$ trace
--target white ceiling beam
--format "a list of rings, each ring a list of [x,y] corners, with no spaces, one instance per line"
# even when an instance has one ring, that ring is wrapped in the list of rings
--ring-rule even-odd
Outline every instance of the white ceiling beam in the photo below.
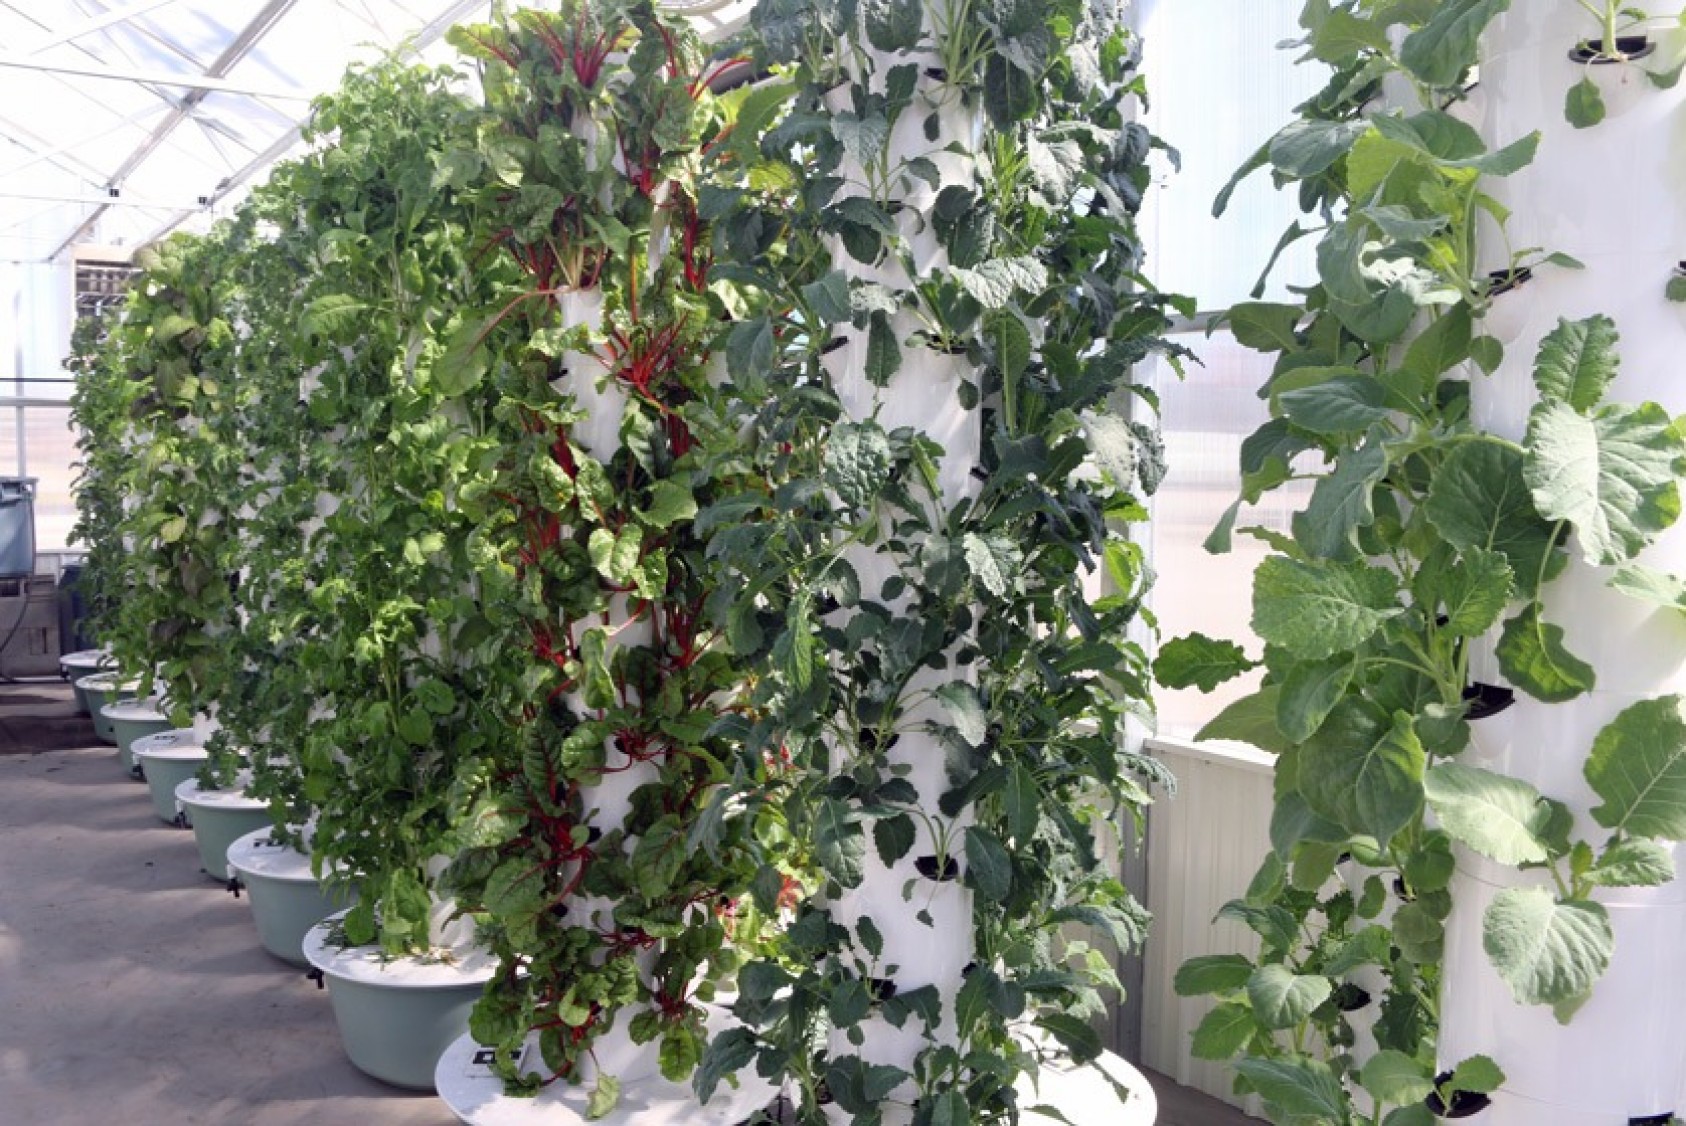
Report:
[[[35,55],[128,21],[173,3],[178,0],[139,0],[133,3],[116,8],[61,31],[56,31],[48,38],[31,45],[26,52],[30,55]]]
[[[310,100],[311,95],[303,92],[260,87],[209,75],[176,74],[141,69],[121,68],[62,62],[46,62],[5,52],[0,54],[0,68],[31,70],[45,73],[179,88],[210,93],[224,93],[298,102]]]
[[[398,54],[402,57],[416,57],[445,35],[450,28],[474,13],[489,7],[491,0],[460,0],[450,8],[404,40]],[[295,126],[242,168],[220,181],[208,198],[208,205],[214,205],[239,188],[247,181],[272,165],[294,147],[300,141],[300,126]],[[145,246],[164,238],[198,209],[184,209],[182,213],[147,237],[140,245]]]
[[[205,205],[198,203],[188,204],[177,201],[165,202],[113,195],[103,196],[91,193],[85,194],[68,194],[17,192],[0,189],[0,201],[15,200],[64,204],[75,204],[102,207],[126,207],[167,211],[196,210]]]
[[[218,56],[205,75],[205,80],[221,81],[236,64],[250,53],[295,4],[298,0],[269,0],[264,6]],[[208,90],[194,89],[154,130],[112,175],[106,186],[117,187],[160,146],[174,129],[189,118],[192,111],[204,98]],[[78,241],[96,225],[105,208],[97,207],[65,239],[51,257],[56,257]]]

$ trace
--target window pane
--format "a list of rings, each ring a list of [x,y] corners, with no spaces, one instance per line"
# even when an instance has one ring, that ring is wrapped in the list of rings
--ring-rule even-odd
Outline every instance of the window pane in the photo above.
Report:
[[[1141,26],[1145,41],[1144,68],[1151,100],[1145,122],[1181,155],[1181,171],[1164,167],[1147,199],[1143,220],[1154,280],[1162,289],[1194,296],[1202,309],[1216,310],[1246,299],[1281,233],[1299,214],[1292,195],[1276,191],[1267,172],[1256,172],[1239,188],[1222,218],[1214,220],[1210,211],[1221,188],[1260,145],[1290,120],[1292,107],[1310,97],[1327,80],[1328,68],[1319,64],[1289,65],[1295,53],[1274,48],[1276,43],[1301,37],[1296,21],[1303,0],[1141,0]],[[1267,297],[1283,297],[1287,282],[1302,284],[1313,276],[1310,240],[1302,240],[1273,271]]]
[[[1255,537],[1235,534],[1231,553],[1211,555],[1201,545],[1239,493],[1239,453],[1241,441],[1268,418],[1267,406],[1256,394],[1269,372],[1272,358],[1239,346],[1227,333],[1184,339],[1205,362],[1179,381],[1167,364],[1159,363],[1152,379],[1161,396],[1161,415],[1169,472],[1155,498],[1149,528],[1150,548],[1157,579],[1152,598],[1164,640],[1195,632],[1240,643],[1256,658],[1263,648],[1250,632],[1252,572],[1269,548]],[[1158,692],[1160,734],[1189,737],[1229,702],[1256,688],[1257,673],[1205,695],[1197,689]],[[1235,527],[1261,526],[1287,533],[1292,515],[1309,498],[1308,484],[1294,483],[1265,496],[1259,506],[1243,506]]]
[[[39,478],[35,507],[36,543],[38,552],[64,549],[75,518],[72,484],[76,471],[72,464],[79,458],[67,408],[35,407],[25,409],[24,437],[27,475]],[[7,450],[10,446],[0,445],[0,450]]]

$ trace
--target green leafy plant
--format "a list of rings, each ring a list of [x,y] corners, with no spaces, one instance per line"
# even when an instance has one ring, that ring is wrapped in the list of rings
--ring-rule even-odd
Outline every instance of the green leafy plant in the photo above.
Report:
[[[1617,0],[1577,0],[1578,5],[1597,23],[1600,35],[1584,38],[1576,46],[1575,60],[1588,66],[1609,65],[1633,66],[1644,74],[1652,85],[1660,89],[1669,89],[1677,84],[1686,65],[1685,58],[1664,69],[1637,66],[1637,61],[1651,54],[1655,45],[1646,32],[1656,23],[1645,11]],[[1570,87],[1565,100],[1565,118],[1577,128],[1587,128],[1602,122],[1607,112],[1600,87],[1589,74]]]
[[[682,21],[636,3],[567,3],[558,14],[521,12],[493,25],[458,28],[453,39],[484,63],[487,109],[471,145],[448,157],[481,196],[483,253],[505,256],[522,276],[462,326],[451,352],[465,378],[496,390],[500,446],[489,494],[501,565],[512,572],[500,628],[523,662],[504,707],[516,741],[490,764],[488,795],[474,808],[474,833],[448,875],[453,892],[486,916],[486,934],[503,965],[472,1019],[476,1038],[493,1047],[510,1089],[528,1094],[555,1080],[593,1084],[588,1113],[599,1117],[615,1107],[619,1088],[612,1060],[597,1058],[611,1029],[658,1053],[664,1076],[687,1080],[703,1051],[705,1004],[776,913],[784,877],[750,891],[780,828],[723,802],[729,785],[774,792],[760,753],[731,739],[732,702],[745,675],[702,615],[709,579],[693,524],[699,508],[738,487],[737,433],[719,422],[707,357],[723,307],[709,286],[714,234],[700,207],[707,149],[727,135],[733,114],[708,88],[718,68]],[[520,1063],[528,1036],[537,1036],[537,1061],[526,1071]]]
[[[1278,1120],[1350,1122],[1419,1115],[1433,1085],[1442,1099],[1494,1090],[1501,1080],[1488,1062],[1464,1061],[1450,1079],[1433,1080],[1441,966],[1456,841],[1498,862],[1546,872],[1541,887],[1504,892],[1485,920],[1487,953],[1520,1002],[1551,1004],[1564,1020],[1585,998],[1610,958],[1610,927],[1593,889],[1670,879],[1646,830],[1629,827],[1619,773],[1650,779],[1679,744],[1660,717],[1672,702],[1652,701],[1605,730],[1589,753],[1588,780],[1606,802],[1596,819],[1612,834],[1601,848],[1576,839],[1567,808],[1522,782],[1458,763],[1486,701],[1470,674],[1477,650],[1489,653],[1508,683],[1542,703],[1569,700],[1593,688],[1597,671],[1572,653],[1550,615],[1550,582],[1566,567],[1571,543],[1589,565],[1624,564],[1674,522],[1684,446],[1662,408],[1605,401],[1617,369],[1615,325],[1603,316],[1563,322],[1542,341],[1533,369],[1538,399],[1521,442],[1480,431],[1469,418],[1469,381],[1497,369],[1504,352],[1478,319],[1494,301],[1517,300],[1477,272],[1473,218],[1503,213],[1483,191],[1482,177],[1509,175],[1533,158],[1533,136],[1492,151],[1450,111],[1475,61],[1480,28],[1504,5],[1453,3],[1423,11],[1363,3],[1306,7],[1307,53],[1335,67],[1330,83],[1241,172],[1269,167],[1322,225],[1291,228],[1283,242],[1317,234],[1316,281],[1296,304],[1243,303],[1227,320],[1239,343],[1277,358],[1264,390],[1273,418],[1242,444],[1243,491],[1207,544],[1227,551],[1241,506],[1293,479],[1315,482],[1288,535],[1245,527],[1273,549],[1255,573],[1252,629],[1266,645],[1256,660],[1237,645],[1196,635],[1166,644],[1154,664],[1161,684],[1208,689],[1242,672],[1263,669],[1262,687],[1222,711],[1200,735],[1243,740],[1278,754],[1271,852],[1246,894],[1223,909],[1260,936],[1259,956],[1197,959],[1179,973],[1178,991],[1219,999],[1194,1036],[1197,1055],[1235,1061],[1240,1090],[1259,1092]],[[1421,105],[1404,110],[1375,101],[1385,75],[1411,89]],[[1357,1019],[1345,1007],[1355,986],[1380,993]],[[1358,1051],[1354,1020],[1361,1018],[1376,1046]]]
[[[761,668],[740,721],[747,745],[792,759],[783,817],[798,839],[811,842],[823,879],[797,906],[782,948],[743,967],[735,1012],[746,1024],[713,1040],[694,1083],[705,1100],[725,1075],[748,1066],[793,1083],[801,1122],[822,1122],[827,1095],[856,1122],[876,1122],[898,1103],[918,1122],[998,1120],[1019,1108],[1012,1081],[1038,1066],[1041,1046],[1088,1061],[1101,1047],[1087,1020],[1116,981],[1103,948],[1139,943],[1147,917],[1104,870],[1101,850],[1129,833],[1158,769],[1128,748],[1125,718],[1146,708],[1144,652],[1126,639],[1148,582],[1139,556],[1121,533],[1162,471],[1154,434],[1110,413],[1110,397],[1130,395],[1129,364],[1160,348],[1166,297],[1131,289],[1140,253],[1132,223],[1152,142],[1123,109],[1133,87],[1130,39],[1117,25],[1022,12],[1050,40],[1036,62],[1035,104],[1005,122],[991,151],[1020,156],[1058,146],[1063,159],[1030,163],[1003,188],[972,157],[940,172],[941,132],[881,141],[884,167],[916,167],[923,135],[932,175],[857,181],[861,98],[825,100],[837,73],[893,102],[927,97],[980,106],[974,78],[920,72],[919,5],[867,14],[866,45],[844,39],[827,53],[845,64],[827,72],[790,47],[782,6],[766,4],[755,15],[768,63],[789,63],[789,105],[757,150],[790,170],[734,195],[718,226],[726,245],[746,250],[727,275],[756,295],[760,310],[726,329],[728,365],[763,485],[704,508],[697,519],[721,578],[711,608],[733,649]],[[926,391],[933,341],[951,352],[955,403],[980,436],[975,474],[964,473],[963,434],[942,438],[861,406],[862,386],[939,402]],[[898,952],[932,925],[939,902],[961,904],[975,965],[936,980],[911,975]],[[896,920],[848,907],[858,887],[905,881]],[[922,1045],[911,1059],[885,1060],[879,1041],[890,1029]],[[1081,575],[1105,567],[1116,587],[1106,598],[1085,592]],[[925,271],[911,256],[928,232],[946,260]],[[1093,927],[1099,946],[1063,930]]]

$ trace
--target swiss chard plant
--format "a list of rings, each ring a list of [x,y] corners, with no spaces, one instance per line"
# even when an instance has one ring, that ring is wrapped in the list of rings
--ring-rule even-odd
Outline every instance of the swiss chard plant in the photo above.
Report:
[[[488,790],[448,879],[459,900],[479,911],[502,966],[471,1022],[513,1091],[531,1093],[552,1081],[590,1085],[589,1114],[605,1115],[617,1104],[623,1054],[608,1049],[611,1039],[646,1046],[670,1080],[687,1080],[704,1050],[706,1003],[777,906],[756,910],[748,892],[778,829],[719,800],[729,783],[760,790],[769,764],[732,737],[728,720],[746,673],[703,613],[710,582],[694,520],[700,508],[739,487],[738,434],[720,423],[709,347],[726,309],[708,284],[714,233],[699,204],[708,150],[731,130],[734,108],[709,88],[721,68],[683,21],[644,3],[574,3],[458,29],[452,39],[482,64],[487,112],[446,165],[480,196],[479,260],[512,263],[520,278],[462,322],[450,353],[461,385],[496,395],[497,457],[482,503],[497,550],[501,635],[521,665],[502,703],[514,741],[488,764]]]
[[[1570,651],[1550,612],[1551,585],[1576,551],[1588,565],[1625,565],[1674,521],[1686,444],[1661,406],[1607,401],[1618,363],[1616,326],[1600,315],[1561,323],[1541,342],[1532,368],[1537,401],[1519,440],[1481,431],[1470,418],[1470,383],[1499,368],[1504,350],[1479,319],[1497,301],[1527,299],[1508,291],[1521,265],[1574,262],[1528,250],[1492,278],[1476,269],[1475,217],[1504,215],[1482,183],[1531,161],[1537,137],[1519,137],[1494,150],[1454,113],[1485,24],[1503,4],[1447,3],[1416,12],[1397,4],[1307,5],[1307,54],[1334,66],[1331,82],[1248,164],[1295,188],[1316,226],[1295,224],[1284,241],[1315,233],[1317,278],[1296,304],[1246,303],[1229,311],[1228,326],[1242,344],[1277,358],[1262,392],[1273,417],[1242,445],[1243,494],[1208,543],[1226,551],[1241,507],[1293,479],[1314,483],[1288,534],[1246,527],[1273,548],[1254,575],[1252,624],[1263,652],[1196,635],[1167,644],[1154,666],[1163,684],[1209,688],[1243,672],[1262,669],[1262,687],[1223,710],[1200,734],[1249,742],[1278,754],[1270,852],[1248,891],[1223,909],[1259,935],[1259,954],[1197,958],[1178,973],[1178,991],[1218,999],[1194,1035],[1197,1056],[1235,1061],[1239,1089],[1258,1093],[1279,1121],[1311,1106],[1320,1122],[1427,1122],[1430,1102],[1495,1090],[1504,1064],[1478,1057],[1435,1075],[1440,973],[1457,843],[1499,863],[1544,872],[1538,885],[1502,891],[1484,918],[1485,950],[1519,1002],[1552,1005],[1563,1020],[1587,999],[1612,955],[1612,927],[1593,890],[1667,882],[1674,810],[1639,798],[1669,786],[1681,746],[1674,698],[1634,705],[1587,747],[1586,780],[1603,801],[1580,826],[1563,803],[1523,782],[1463,763],[1473,723],[1508,704],[1512,689],[1473,681],[1482,654],[1514,689],[1546,704],[1570,700],[1594,687],[1597,671]],[[1616,583],[1658,599],[1668,581],[1626,565]],[[1384,76],[1411,92],[1413,105],[1378,100]]]

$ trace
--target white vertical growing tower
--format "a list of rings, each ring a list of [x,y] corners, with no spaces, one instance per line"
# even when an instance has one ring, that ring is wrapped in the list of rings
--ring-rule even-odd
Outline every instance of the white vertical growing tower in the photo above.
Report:
[[[1536,397],[1532,366],[1541,340],[1563,318],[1609,317],[1619,335],[1620,366],[1610,398],[1628,402],[1655,401],[1676,416],[1686,408],[1678,367],[1686,348],[1686,307],[1668,301],[1664,292],[1686,250],[1680,193],[1686,153],[1681,87],[1659,88],[1635,60],[1576,61],[1572,54],[1604,31],[1576,0],[1519,0],[1489,26],[1474,104],[1479,126],[1490,141],[1542,133],[1535,163],[1489,188],[1509,210],[1510,244],[1572,254],[1585,268],[1547,270],[1495,301],[1485,327],[1506,346],[1505,363],[1491,378],[1475,378],[1472,397],[1478,425],[1509,439],[1522,441]],[[1615,954],[1588,1002],[1563,1025],[1548,1007],[1518,1005],[1483,949],[1482,913],[1504,889],[1547,884],[1541,872],[1516,870],[1461,851],[1447,933],[1440,1055],[1446,1066],[1479,1052],[1497,1059],[1508,1077],[1481,1120],[1497,1126],[1593,1126],[1664,1122],[1686,1105],[1686,976],[1679,969],[1686,929],[1686,882],[1676,879],[1661,887],[1600,891],[1615,934]],[[1476,724],[1466,762],[1523,780],[1569,805],[1584,831],[1598,802],[1582,771],[1597,735],[1624,708],[1686,688],[1686,615],[1610,588],[1614,567],[1593,567],[1573,544],[1567,571],[1545,589],[1546,618],[1564,629],[1564,646],[1596,670],[1596,687],[1565,704],[1546,704],[1522,695],[1508,712]],[[1621,35],[1650,35],[1644,68],[1663,72],[1678,60],[1680,3],[1671,1]],[[1686,529],[1676,526],[1639,557],[1641,565],[1677,575],[1686,573]],[[1585,80],[1598,87],[1607,117],[1578,129],[1565,118],[1569,90]],[[1486,238],[1494,268],[1507,265],[1503,243]],[[1497,680],[1491,665],[1478,678]]]

